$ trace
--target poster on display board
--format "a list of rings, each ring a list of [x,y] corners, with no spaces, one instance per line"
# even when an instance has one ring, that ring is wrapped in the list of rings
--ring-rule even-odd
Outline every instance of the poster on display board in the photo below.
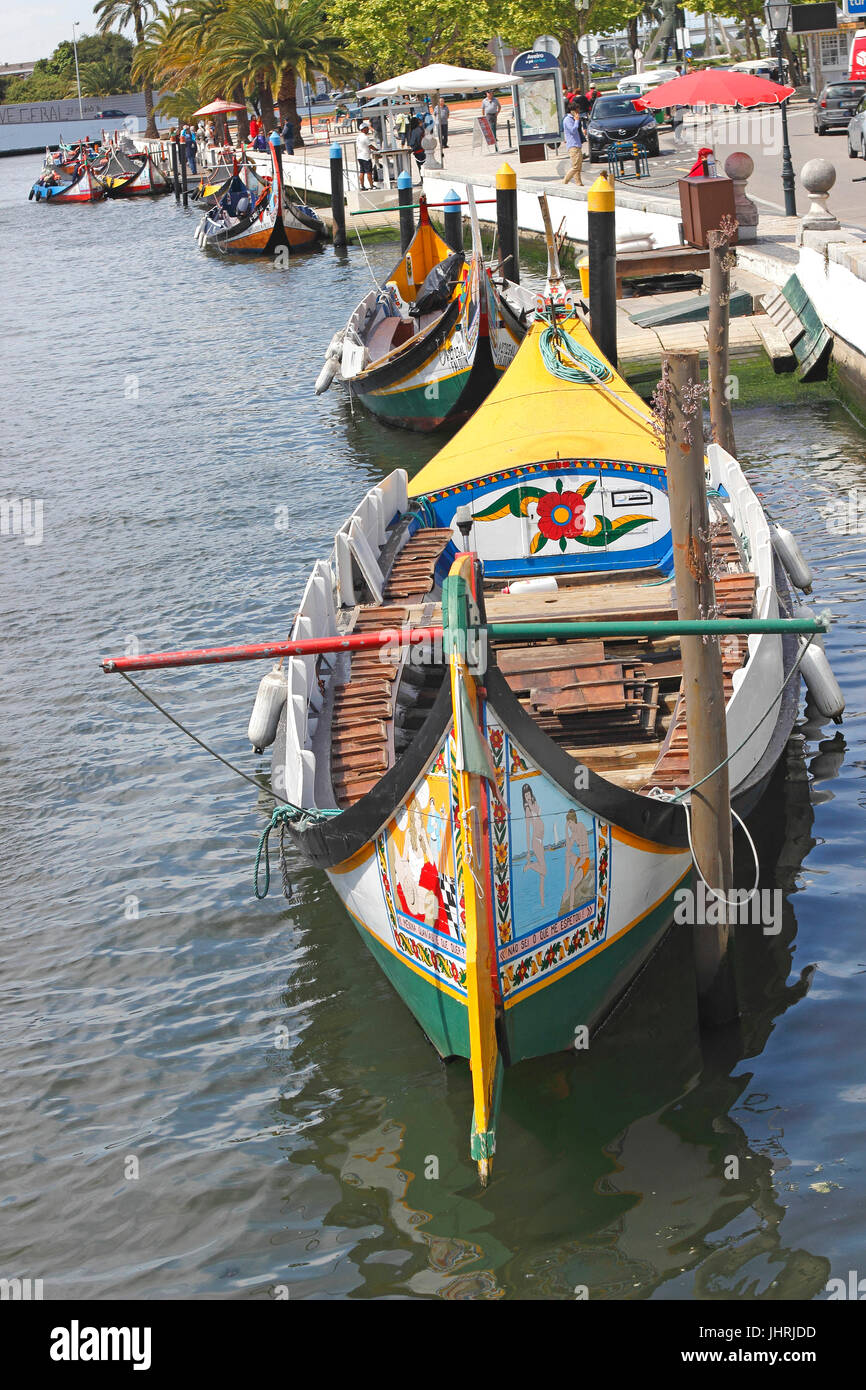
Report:
[[[533,49],[517,55],[511,64],[511,73],[522,76],[523,82],[515,88],[515,115],[518,145],[539,145],[560,140],[564,111],[560,65],[553,54],[541,50]]]

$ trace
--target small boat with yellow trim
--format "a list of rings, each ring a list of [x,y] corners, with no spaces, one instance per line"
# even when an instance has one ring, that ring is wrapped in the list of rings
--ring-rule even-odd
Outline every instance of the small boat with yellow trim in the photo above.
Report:
[[[311,249],[326,236],[324,225],[313,209],[290,200],[285,193],[280,158],[270,144],[273,176],[267,183],[253,175],[254,183],[235,168],[219,199],[206,211],[194,234],[201,248],[234,254],[271,255],[283,248],[291,252]],[[256,185],[260,190],[256,196]]]
[[[513,359],[534,311],[537,296],[504,279],[495,280],[492,269],[484,266],[475,205],[469,190],[473,246],[469,255],[453,250],[432,226],[424,195],[420,199],[419,224],[408,247],[385,284],[370,291],[352,313],[345,328],[331,342],[315,389],[319,395],[338,373],[360,404],[386,423],[422,432],[467,418]]]
[[[152,196],[168,193],[171,189],[171,180],[167,170],[149,150],[125,149],[119,145],[107,151],[105,158],[96,165],[94,175],[105,196],[110,199]]]
[[[252,197],[254,205],[266,188],[265,180],[261,179],[247,159],[244,152],[242,159],[221,157],[216,164],[203,170],[200,183],[190,194],[190,201],[204,208],[212,208],[220,204],[227,194],[238,191],[238,184],[231,181],[237,180]]]

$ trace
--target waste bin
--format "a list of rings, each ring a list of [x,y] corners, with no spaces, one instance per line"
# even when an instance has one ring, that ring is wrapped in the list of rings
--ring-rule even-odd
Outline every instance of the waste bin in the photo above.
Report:
[[[719,229],[723,217],[727,216],[731,218],[736,229],[736,219],[733,181],[726,177],[700,177],[681,178],[678,185],[679,189],[684,241],[694,246],[706,248],[708,244],[708,232]]]

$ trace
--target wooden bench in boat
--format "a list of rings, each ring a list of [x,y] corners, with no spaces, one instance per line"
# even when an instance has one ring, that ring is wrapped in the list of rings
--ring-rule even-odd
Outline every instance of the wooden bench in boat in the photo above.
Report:
[[[337,804],[345,809],[371,789],[395,759],[395,716],[398,704],[394,692],[404,671],[406,651],[395,654],[393,662],[385,661],[380,649],[352,653],[350,681],[335,688],[331,728],[331,779]],[[450,528],[420,529],[396,555],[385,580],[382,605],[363,605],[356,611],[353,632],[393,629],[398,631],[410,621],[410,609],[404,604],[409,601],[420,606],[432,589],[437,561],[451,538]]]
[[[495,658],[504,677],[535,723],[575,759],[634,791],[688,785],[688,753],[679,646],[675,639],[583,640],[518,642],[510,640],[494,642]],[[350,679],[334,691],[330,771],[337,805],[348,807],[369,791],[393,762],[403,740],[422,724],[436,690],[423,686],[423,670],[406,664],[405,652],[385,663],[379,650],[352,654]],[[634,573],[580,575],[554,592],[484,593],[488,621],[675,618],[677,613],[674,585],[651,570]],[[353,631],[441,625],[441,607],[431,599],[436,564],[451,538],[450,529],[420,529],[397,554],[386,575],[382,603],[356,609]],[[716,598],[719,614],[748,617],[754,609],[755,576],[743,570],[742,550],[725,517],[715,514],[712,525]],[[748,646],[743,638],[733,650],[727,643],[723,657],[726,699],[731,697],[733,672],[746,661]],[[404,723],[395,734],[398,703]]]

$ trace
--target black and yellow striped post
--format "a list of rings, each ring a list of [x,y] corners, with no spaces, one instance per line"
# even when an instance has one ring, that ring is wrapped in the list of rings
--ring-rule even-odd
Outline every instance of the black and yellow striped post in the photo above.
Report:
[[[617,366],[615,197],[613,186],[602,173],[590,187],[588,195],[588,240],[590,331],[597,345],[612,366]]]
[[[519,283],[520,277],[517,208],[517,183],[515,171],[506,161],[499,169],[496,176],[496,197],[498,234],[500,249],[500,259],[504,276],[514,283]]]

